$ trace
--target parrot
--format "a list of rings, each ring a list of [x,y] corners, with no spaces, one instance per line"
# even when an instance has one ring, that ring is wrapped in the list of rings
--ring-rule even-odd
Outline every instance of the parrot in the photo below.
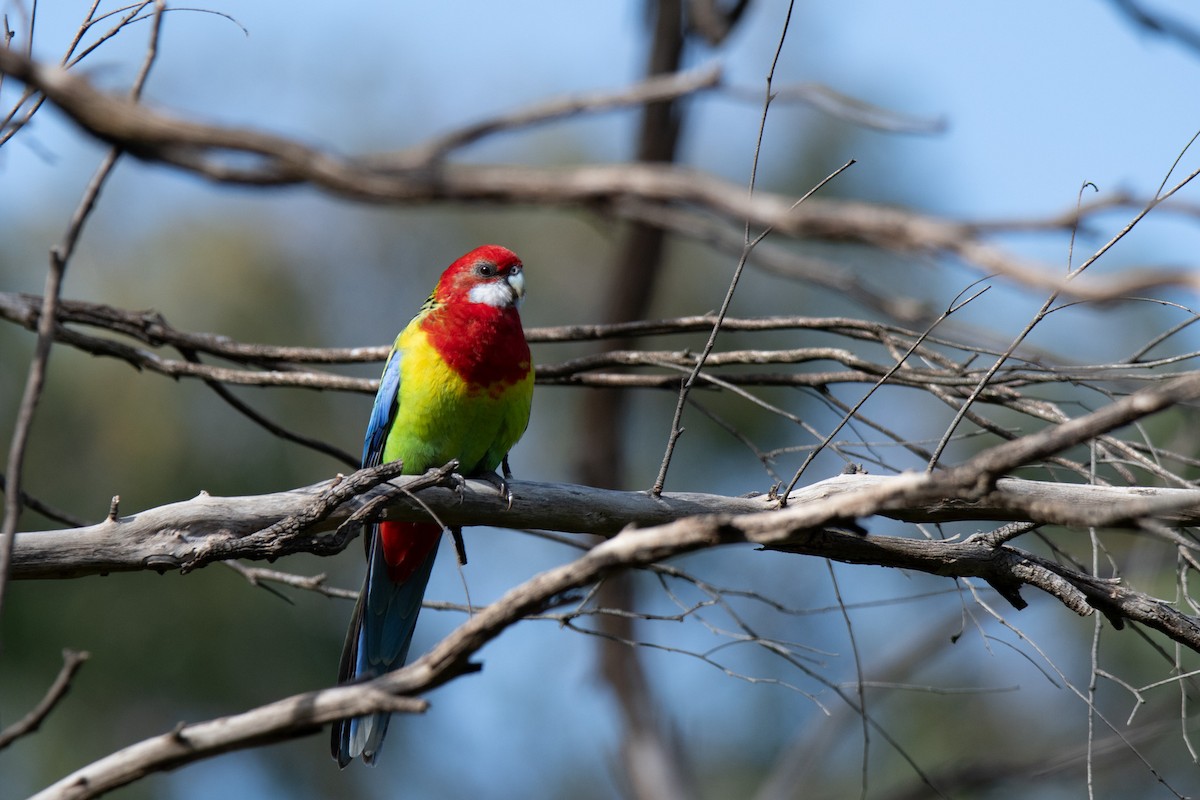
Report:
[[[492,477],[507,495],[508,453],[526,431],[530,416],[535,372],[518,311],[525,291],[523,263],[509,248],[486,244],[463,255],[447,267],[418,313],[396,338],[385,365],[365,435],[362,459],[363,468],[400,460],[403,474],[419,474],[457,458],[461,476]],[[349,627],[339,669],[339,684],[369,679],[401,667],[405,662],[443,529],[435,522],[384,521],[367,524],[364,536],[368,570]],[[367,765],[375,765],[391,714],[379,713],[339,721],[332,727],[331,752],[341,768],[360,756]],[[495,476],[501,464],[506,476]]]

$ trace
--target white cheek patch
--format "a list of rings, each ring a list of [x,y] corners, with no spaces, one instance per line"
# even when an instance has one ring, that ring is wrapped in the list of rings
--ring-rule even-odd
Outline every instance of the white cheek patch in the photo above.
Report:
[[[501,280],[478,283],[469,290],[468,295],[470,302],[484,304],[495,307],[505,307],[513,305],[517,295],[507,281]]]

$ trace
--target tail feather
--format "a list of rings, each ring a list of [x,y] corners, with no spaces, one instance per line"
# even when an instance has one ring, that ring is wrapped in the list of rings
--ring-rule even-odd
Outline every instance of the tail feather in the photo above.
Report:
[[[381,523],[371,526],[367,533],[370,537],[367,575],[350,623],[339,668],[338,683],[346,683],[370,679],[403,666],[407,658],[424,594],[436,556],[441,529],[433,523]],[[333,726],[330,751],[341,768],[360,755],[366,764],[373,764],[382,744],[391,714],[379,713],[340,721]]]

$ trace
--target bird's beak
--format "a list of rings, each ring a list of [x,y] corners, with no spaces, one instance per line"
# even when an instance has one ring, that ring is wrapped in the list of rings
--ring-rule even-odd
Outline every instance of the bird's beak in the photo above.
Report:
[[[523,269],[519,267],[513,267],[506,278],[515,295],[515,301],[518,305],[524,297],[525,293],[525,282]]]

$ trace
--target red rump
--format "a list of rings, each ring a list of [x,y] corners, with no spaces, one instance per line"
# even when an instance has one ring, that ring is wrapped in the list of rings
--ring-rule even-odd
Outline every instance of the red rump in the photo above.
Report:
[[[393,583],[400,583],[408,580],[425,560],[437,545],[441,532],[440,526],[434,523],[380,522],[379,533],[389,578]]]

